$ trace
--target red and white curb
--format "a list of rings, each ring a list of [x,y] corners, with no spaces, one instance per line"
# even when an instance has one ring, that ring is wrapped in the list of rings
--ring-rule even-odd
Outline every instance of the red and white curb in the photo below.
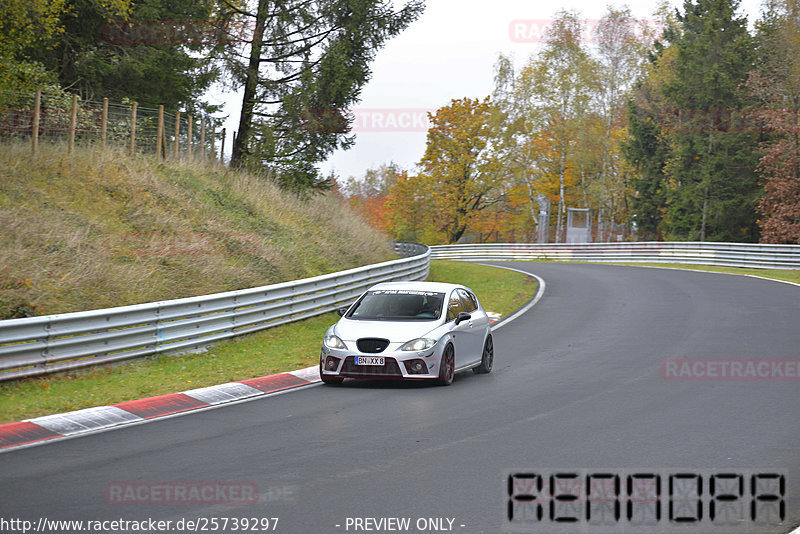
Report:
[[[318,366],[305,369],[196,389],[183,392],[124,402],[109,406],[94,407],[66,413],[51,415],[0,425],[0,451],[107,429],[210,407],[274,393],[307,385],[320,381]]]

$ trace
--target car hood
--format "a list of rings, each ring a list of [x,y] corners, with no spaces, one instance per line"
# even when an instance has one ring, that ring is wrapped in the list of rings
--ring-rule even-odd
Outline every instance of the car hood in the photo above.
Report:
[[[441,320],[425,321],[375,321],[342,319],[335,326],[336,334],[344,341],[354,341],[358,339],[367,337],[388,339],[391,343],[402,343],[424,336],[441,325]]]

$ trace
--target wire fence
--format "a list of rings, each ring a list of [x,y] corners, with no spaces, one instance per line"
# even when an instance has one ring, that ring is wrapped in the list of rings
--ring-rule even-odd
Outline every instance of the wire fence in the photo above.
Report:
[[[156,108],[138,106],[135,102],[112,103],[107,99],[100,101],[82,100],[76,95],[70,95],[59,90],[51,91],[46,89],[32,93],[0,91],[0,142],[18,141],[30,143],[35,154],[39,141],[68,144],[70,152],[75,145],[112,145],[126,148],[130,154],[137,153],[155,154],[161,157],[180,157],[189,156],[213,158],[221,158],[225,140],[225,129],[219,129],[219,121],[211,116],[166,111],[162,105]]]

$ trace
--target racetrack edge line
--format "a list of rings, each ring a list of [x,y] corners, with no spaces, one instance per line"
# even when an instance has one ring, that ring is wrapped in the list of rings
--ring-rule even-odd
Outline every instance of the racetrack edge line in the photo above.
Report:
[[[506,269],[524,274],[535,278],[539,285],[536,295],[521,308],[517,310],[510,315],[503,318],[494,325],[492,327],[492,331],[502,327],[516,319],[528,311],[539,302],[543,295],[546,287],[546,282],[538,275],[525,271],[511,267],[492,264],[488,264],[479,262],[475,262],[476,264],[481,265]]]
[[[721,274],[748,277],[770,281],[778,282],[795,286],[800,287],[800,283],[746,273],[738,273],[719,271],[712,271],[701,269],[697,269],[665,266],[645,265],[639,265],[627,263],[603,262],[586,262],[593,265],[612,265],[644,268],[659,269],[665,269],[681,271],[698,272],[713,274]],[[796,533],[800,534],[800,530]]]

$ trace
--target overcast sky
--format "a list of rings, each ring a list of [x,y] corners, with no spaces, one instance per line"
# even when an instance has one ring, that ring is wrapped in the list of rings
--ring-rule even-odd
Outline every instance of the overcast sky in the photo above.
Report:
[[[602,17],[609,5],[619,8],[626,3],[589,0],[554,0],[547,2],[536,0],[427,0],[424,14],[404,32],[387,43],[378,53],[372,65],[372,78],[363,88],[361,101],[354,106],[356,143],[350,150],[337,152],[320,167],[326,173],[333,171],[342,178],[363,176],[366,170],[393,161],[405,169],[413,170],[425,150],[425,113],[446,105],[454,98],[485,98],[492,90],[494,65],[499,54],[512,55],[518,65],[542,47],[536,38],[559,9],[577,10],[588,25]],[[212,101],[227,100],[226,112],[231,115],[225,125],[228,132],[236,130],[242,98],[234,93],[212,95]],[[627,3],[634,17],[644,24],[651,24],[658,0]],[[761,0],[741,0],[740,11],[747,14],[751,26],[760,11]],[[671,1],[671,6],[682,6],[682,2]],[[229,154],[230,139],[225,149]],[[396,7],[404,3],[395,0]]]

